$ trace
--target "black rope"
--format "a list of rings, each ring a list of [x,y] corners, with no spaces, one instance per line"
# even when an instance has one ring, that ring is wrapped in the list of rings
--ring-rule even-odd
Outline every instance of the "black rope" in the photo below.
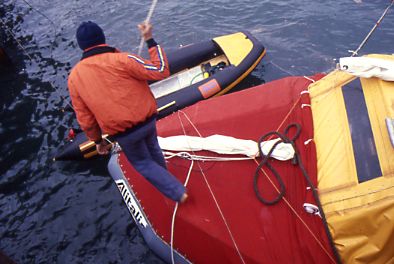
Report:
[[[260,157],[263,157],[262,161],[261,161],[256,169],[254,177],[254,189],[257,197],[262,203],[267,205],[271,205],[275,204],[281,200],[285,193],[285,187],[282,179],[278,172],[274,168],[270,163],[269,159],[272,153],[275,149],[278,144],[283,143],[291,143],[294,149],[295,147],[294,141],[299,137],[301,130],[301,125],[293,123],[287,126],[283,134],[279,132],[273,131],[275,132],[270,132],[262,136],[258,141],[258,146]],[[258,181],[260,174],[261,168],[266,166],[273,174],[277,181],[279,185],[279,193],[274,199],[270,200],[264,199],[258,187]],[[274,144],[267,155],[264,155],[261,148],[261,143],[267,139],[272,136],[276,136],[281,139]],[[292,127],[294,127],[297,129],[295,135],[290,139],[287,134]],[[296,160],[297,159],[293,158],[293,165]]]
[[[340,264],[341,260],[338,252],[334,244],[332,236],[329,230],[327,221],[318,195],[317,190],[309,176],[306,170],[300,157],[299,152],[295,144],[295,141],[299,136],[301,132],[301,125],[297,123],[293,123],[288,125],[285,129],[283,134],[279,132],[270,132],[262,136],[258,142],[259,154],[263,158],[256,169],[254,177],[254,188],[257,198],[264,204],[268,205],[272,205],[277,203],[281,200],[285,193],[285,187],[282,179],[278,172],[275,170],[269,162],[269,158],[275,149],[278,144],[282,143],[290,143],[292,146],[295,152],[294,158],[292,160],[292,164],[299,166],[302,173],[312,191],[315,200],[319,209],[320,215],[322,219],[325,232],[328,238],[330,246],[333,252],[336,262]],[[258,188],[257,184],[260,173],[260,171],[263,166],[267,166],[268,169],[272,172],[279,184],[279,192],[277,196],[272,200],[268,200],[262,197],[261,192]],[[274,144],[267,155],[264,155],[261,148],[261,143],[273,135],[277,136],[280,140]],[[297,129],[294,135],[290,139],[288,135],[291,128],[293,128]]]

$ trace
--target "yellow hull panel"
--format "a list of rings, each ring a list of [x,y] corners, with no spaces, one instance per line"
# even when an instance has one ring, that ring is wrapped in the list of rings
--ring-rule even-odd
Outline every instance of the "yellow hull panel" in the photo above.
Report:
[[[376,154],[382,175],[379,175],[375,178],[360,182],[357,168],[352,139],[352,134],[357,133],[349,124],[348,115],[342,87],[358,78],[340,71],[334,71],[309,87],[314,125],[314,140],[316,144],[318,167],[318,186],[321,202],[336,246],[344,263],[394,263],[394,148],[391,144],[385,121],[385,117],[394,118],[394,82],[388,82],[373,78],[368,79],[360,78],[361,85],[374,142],[376,149]],[[394,55],[369,55],[375,57],[394,60]]]

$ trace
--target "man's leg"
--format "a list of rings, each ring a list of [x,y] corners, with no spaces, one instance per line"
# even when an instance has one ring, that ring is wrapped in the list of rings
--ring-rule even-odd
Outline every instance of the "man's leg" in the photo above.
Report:
[[[180,200],[185,192],[184,186],[171,174],[164,168],[155,161],[153,159],[151,155],[144,139],[141,139],[136,141],[132,134],[136,134],[136,138],[139,138],[140,133],[136,131],[126,135],[118,137],[117,136],[117,140],[128,159],[135,169],[157,188],[160,191],[169,198],[175,201],[180,201]]]
[[[157,139],[156,122],[154,121],[153,125],[150,129],[151,132],[146,135],[145,141],[151,156],[152,156],[153,160],[155,161],[161,166],[166,169],[167,169],[167,167],[165,159],[163,155],[162,150],[160,147]]]

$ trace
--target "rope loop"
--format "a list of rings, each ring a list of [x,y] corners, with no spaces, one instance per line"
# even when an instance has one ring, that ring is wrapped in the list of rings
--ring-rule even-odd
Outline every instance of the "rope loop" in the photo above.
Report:
[[[269,158],[279,143],[290,143],[295,150],[295,145],[294,141],[298,138],[301,132],[301,124],[293,123],[288,125],[285,129],[283,134],[276,131],[269,132],[261,137],[258,142],[258,147],[260,156],[264,158],[262,160],[259,164],[256,169],[254,177],[254,190],[257,197],[260,202],[267,205],[273,205],[279,202],[285,194],[286,189],[283,181],[280,175],[270,163]],[[272,173],[277,181],[279,185],[279,190],[277,196],[270,200],[264,198],[261,192],[258,187],[258,182],[260,171],[265,165]],[[264,155],[261,147],[261,143],[272,136],[276,136],[281,139],[274,144],[270,150],[267,155]],[[295,127],[295,134],[291,137],[289,137],[289,131]],[[291,163],[296,164],[297,159],[296,160],[296,156]]]

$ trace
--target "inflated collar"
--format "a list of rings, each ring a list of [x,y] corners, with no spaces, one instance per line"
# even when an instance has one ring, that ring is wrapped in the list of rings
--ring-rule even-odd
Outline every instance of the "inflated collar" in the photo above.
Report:
[[[116,48],[108,46],[98,46],[100,47],[95,47],[87,51],[84,51],[82,56],[81,59],[82,60],[83,60],[89,57],[100,54],[107,53],[113,53],[117,52]]]

